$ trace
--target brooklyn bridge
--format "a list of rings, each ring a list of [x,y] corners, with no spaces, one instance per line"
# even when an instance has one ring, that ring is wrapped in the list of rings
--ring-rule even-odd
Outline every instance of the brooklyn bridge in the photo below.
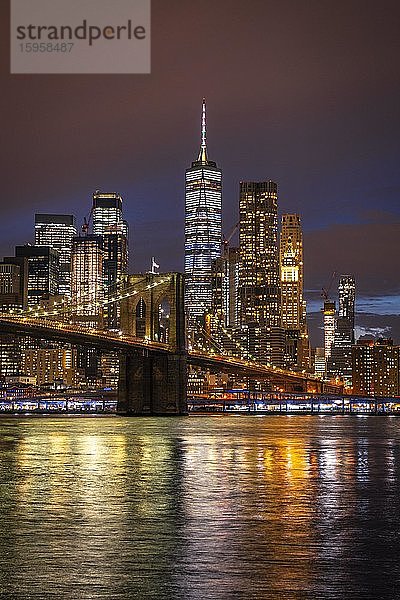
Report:
[[[118,391],[118,413],[128,415],[178,415],[187,413],[187,390],[188,368],[193,367],[216,373],[229,373],[239,377],[263,382],[268,388],[288,392],[308,392],[316,394],[338,394],[343,390],[338,384],[321,380],[306,372],[289,371],[270,364],[261,364],[253,360],[240,358],[225,351],[209,340],[208,346],[196,347],[189,345],[186,337],[183,275],[179,273],[155,274],[129,275],[117,295],[105,301],[102,308],[110,304],[118,304],[121,318],[121,331],[114,332],[82,323],[82,308],[73,305],[47,308],[30,307],[27,311],[12,311],[0,314],[0,334],[12,334],[97,348],[102,352],[118,352],[120,367]],[[86,302],[88,307],[92,301],[89,297]]]

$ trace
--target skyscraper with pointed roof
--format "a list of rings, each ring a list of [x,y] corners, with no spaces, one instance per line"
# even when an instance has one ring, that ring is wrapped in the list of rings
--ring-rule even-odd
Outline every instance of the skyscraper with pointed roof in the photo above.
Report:
[[[222,172],[215,163],[208,158],[206,138],[206,104],[203,98],[201,128],[201,143],[198,157],[186,171],[185,210],[185,273],[186,277],[185,300],[189,331],[195,329],[197,323],[202,321],[205,313],[210,310],[212,302],[212,261],[221,255],[222,222]]]
[[[303,280],[303,238],[300,215],[296,214],[283,214],[280,240],[280,280],[281,296],[282,326],[285,332],[284,365],[289,368],[309,368],[310,352],[306,319],[306,303],[304,299]]]

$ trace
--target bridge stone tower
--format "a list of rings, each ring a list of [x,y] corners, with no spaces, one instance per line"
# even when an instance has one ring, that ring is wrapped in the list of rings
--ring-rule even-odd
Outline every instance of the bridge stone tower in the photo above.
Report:
[[[140,351],[135,350],[120,357],[120,375],[118,397],[118,413],[128,415],[179,415],[187,413],[186,385],[187,379],[187,360],[184,303],[183,275],[177,273],[155,274],[128,275],[125,287],[126,292],[131,294],[134,289],[137,293],[121,300],[121,332],[152,342],[159,342],[159,347],[144,348]],[[124,287],[120,293],[124,294]]]

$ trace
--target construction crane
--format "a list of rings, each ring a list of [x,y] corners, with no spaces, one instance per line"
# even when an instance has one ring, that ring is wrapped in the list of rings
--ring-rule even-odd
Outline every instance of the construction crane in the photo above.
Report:
[[[94,206],[92,205],[89,215],[84,217],[84,221],[81,227],[81,231],[84,236],[88,235],[89,231],[89,229],[92,219]],[[100,194],[99,190],[96,190],[95,194]]]
[[[321,297],[325,300],[323,301],[328,301],[331,288],[334,280],[337,275],[338,274],[334,271],[332,274],[329,284],[327,288],[322,288],[321,293]]]
[[[223,250],[222,254],[225,254],[226,249],[229,247],[230,242],[238,229],[239,225],[240,225],[240,221],[238,221],[235,225],[230,233],[227,238],[226,238],[223,233],[222,238],[222,250]]]

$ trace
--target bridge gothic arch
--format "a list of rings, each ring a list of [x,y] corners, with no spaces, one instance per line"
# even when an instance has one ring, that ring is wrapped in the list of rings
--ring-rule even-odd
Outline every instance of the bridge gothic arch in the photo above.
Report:
[[[168,344],[170,339],[171,306],[171,303],[168,295],[161,295],[156,301],[156,308],[153,315],[154,322],[153,326],[154,336],[155,341]]]
[[[134,330],[135,328],[134,335],[137,337],[142,338],[146,338],[146,319],[147,307],[144,298],[140,296],[134,308],[134,313],[135,317],[134,322]]]
[[[136,290],[137,294],[131,294],[121,300],[121,328],[123,332],[136,337],[146,338],[151,341],[166,343],[172,347],[184,351],[186,347],[185,332],[185,320],[183,302],[183,279],[181,275],[176,273],[156,274],[146,274],[128,275],[126,285],[126,290]],[[124,296],[124,289],[120,291]]]
[[[141,352],[132,352],[122,356],[121,360],[118,411],[123,414],[182,414],[186,412],[187,353],[186,349],[183,276],[177,273],[155,274],[128,275],[126,286],[127,295],[121,299],[121,328],[123,333],[139,337],[145,337],[150,341],[166,344],[150,351],[145,346]]]

